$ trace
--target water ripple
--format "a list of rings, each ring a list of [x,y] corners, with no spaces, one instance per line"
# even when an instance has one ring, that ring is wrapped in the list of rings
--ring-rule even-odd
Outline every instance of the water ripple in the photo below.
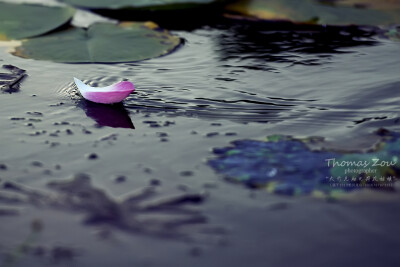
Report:
[[[230,120],[240,122],[283,122],[299,125],[351,125],[365,118],[385,117],[389,119],[395,116],[392,112],[381,111],[380,105],[384,102],[388,109],[396,110],[392,101],[387,101],[389,93],[394,98],[393,90],[398,84],[394,69],[399,63],[392,62],[393,67],[388,69],[386,61],[380,60],[381,55],[363,52],[367,47],[371,52],[375,46],[388,45],[373,36],[370,31],[354,27],[345,28],[341,27],[285,29],[272,28],[267,24],[254,25],[240,24],[228,27],[222,24],[214,27],[208,27],[190,32],[180,31],[176,33],[186,40],[183,47],[171,55],[137,63],[129,63],[110,65],[103,65],[90,69],[91,77],[83,81],[92,86],[106,86],[124,79],[132,80],[138,89],[123,102],[126,109],[145,113],[160,113],[170,116],[184,116]],[[57,91],[60,95],[75,99],[80,97],[72,82],[61,86]],[[365,92],[369,95],[374,95],[375,107],[367,104],[370,98],[360,96]],[[386,70],[384,75],[377,76],[370,68]],[[389,44],[391,50],[399,50]]]

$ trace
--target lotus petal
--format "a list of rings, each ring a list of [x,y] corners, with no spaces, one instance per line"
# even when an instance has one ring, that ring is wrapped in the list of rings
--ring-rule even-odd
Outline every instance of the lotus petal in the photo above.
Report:
[[[82,81],[74,77],[74,81],[80,92],[83,97],[88,100],[93,102],[107,104],[117,103],[122,101],[132,93],[135,89],[133,83],[126,81],[122,81],[106,87],[92,87],[83,83]]]

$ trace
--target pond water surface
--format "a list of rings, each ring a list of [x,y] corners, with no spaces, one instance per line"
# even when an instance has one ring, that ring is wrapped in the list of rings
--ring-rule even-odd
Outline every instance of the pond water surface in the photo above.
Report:
[[[368,203],[362,202],[362,194],[353,202],[330,203],[308,197],[283,197],[229,183],[207,166],[207,159],[213,158],[212,149],[229,145],[231,141],[241,139],[262,139],[271,134],[325,137],[332,147],[339,149],[362,149],[372,145],[371,133],[382,127],[395,131],[399,131],[400,43],[375,36],[369,29],[323,27],[310,29],[263,24],[229,22],[203,27],[190,31],[172,31],[185,40],[184,45],[170,55],[138,63],[106,64],[61,64],[17,58],[0,49],[1,63],[14,65],[27,70],[28,78],[24,80],[18,93],[0,95],[1,152],[0,191],[0,258],[8,266],[44,266],[58,263],[67,266],[216,266],[243,266],[251,258],[255,266],[321,265],[338,266],[393,266],[400,261],[397,251],[400,247],[398,221],[400,208],[398,193],[383,193],[376,197],[367,197]],[[137,89],[122,105],[104,106],[82,100],[72,83],[74,76],[94,86],[105,86],[124,79],[132,81]],[[130,192],[150,186],[155,193],[136,193],[132,206],[127,201]],[[372,256],[364,257],[367,250]]]

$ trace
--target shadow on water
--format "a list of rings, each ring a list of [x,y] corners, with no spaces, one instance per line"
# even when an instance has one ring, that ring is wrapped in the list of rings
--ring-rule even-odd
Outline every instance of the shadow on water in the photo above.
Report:
[[[106,126],[116,128],[124,128],[135,129],[134,125],[129,115],[129,112],[127,111],[122,103],[113,104],[113,105],[100,104],[82,99],[77,101],[77,106],[83,109],[88,117],[96,121],[99,126]]]

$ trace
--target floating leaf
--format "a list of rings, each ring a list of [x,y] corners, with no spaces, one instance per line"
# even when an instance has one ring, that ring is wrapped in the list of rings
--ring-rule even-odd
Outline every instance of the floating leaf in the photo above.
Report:
[[[113,1],[105,0],[60,0],[63,2],[71,4],[77,6],[89,8],[94,9],[120,9],[125,8],[142,9],[155,10],[176,9],[189,8],[219,2],[222,0],[117,0]]]
[[[75,12],[74,8],[53,6],[54,7],[30,4],[15,4],[0,2],[0,40],[19,39],[40,35],[48,32],[66,23],[71,19]]]
[[[362,0],[347,0],[341,1],[327,0],[323,1],[309,0],[241,0],[227,6],[228,11],[263,20],[289,20],[295,22],[340,25],[348,25],[352,24],[363,25],[384,25],[392,23],[400,23],[400,2],[387,0],[380,4],[380,1]]]
[[[20,91],[19,90],[20,84],[22,80],[26,77],[25,70],[19,68],[11,65],[3,65],[3,69],[4,68],[10,71],[10,73],[0,73],[0,87],[1,91],[8,93],[12,93]]]
[[[314,138],[304,139],[298,139],[288,136],[275,136],[269,137],[267,142],[254,140],[240,140],[232,142],[234,146],[214,149],[217,158],[209,160],[208,164],[218,172],[222,174],[229,180],[239,182],[254,188],[265,188],[272,192],[290,195],[301,194],[309,194],[317,192],[332,196],[332,191],[348,191],[360,188],[379,188],[387,189],[392,187],[400,172],[400,164],[398,157],[400,150],[400,134],[391,133],[382,139],[379,150],[368,153],[350,153],[346,154],[338,152],[325,150],[317,151],[311,150],[307,144],[315,142]]]
[[[13,54],[20,57],[68,63],[112,63],[138,61],[152,58],[167,54],[180,45],[181,41],[179,37],[169,34],[167,31],[159,29],[157,25],[151,22],[141,23],[126,22],[118,25],[107,23],[100,23],[94,24],[87,29],[79,28],[72,28],[68,30],[51,34],[46,36],[30,39],[23,42],[22,45],[16,48]]]

